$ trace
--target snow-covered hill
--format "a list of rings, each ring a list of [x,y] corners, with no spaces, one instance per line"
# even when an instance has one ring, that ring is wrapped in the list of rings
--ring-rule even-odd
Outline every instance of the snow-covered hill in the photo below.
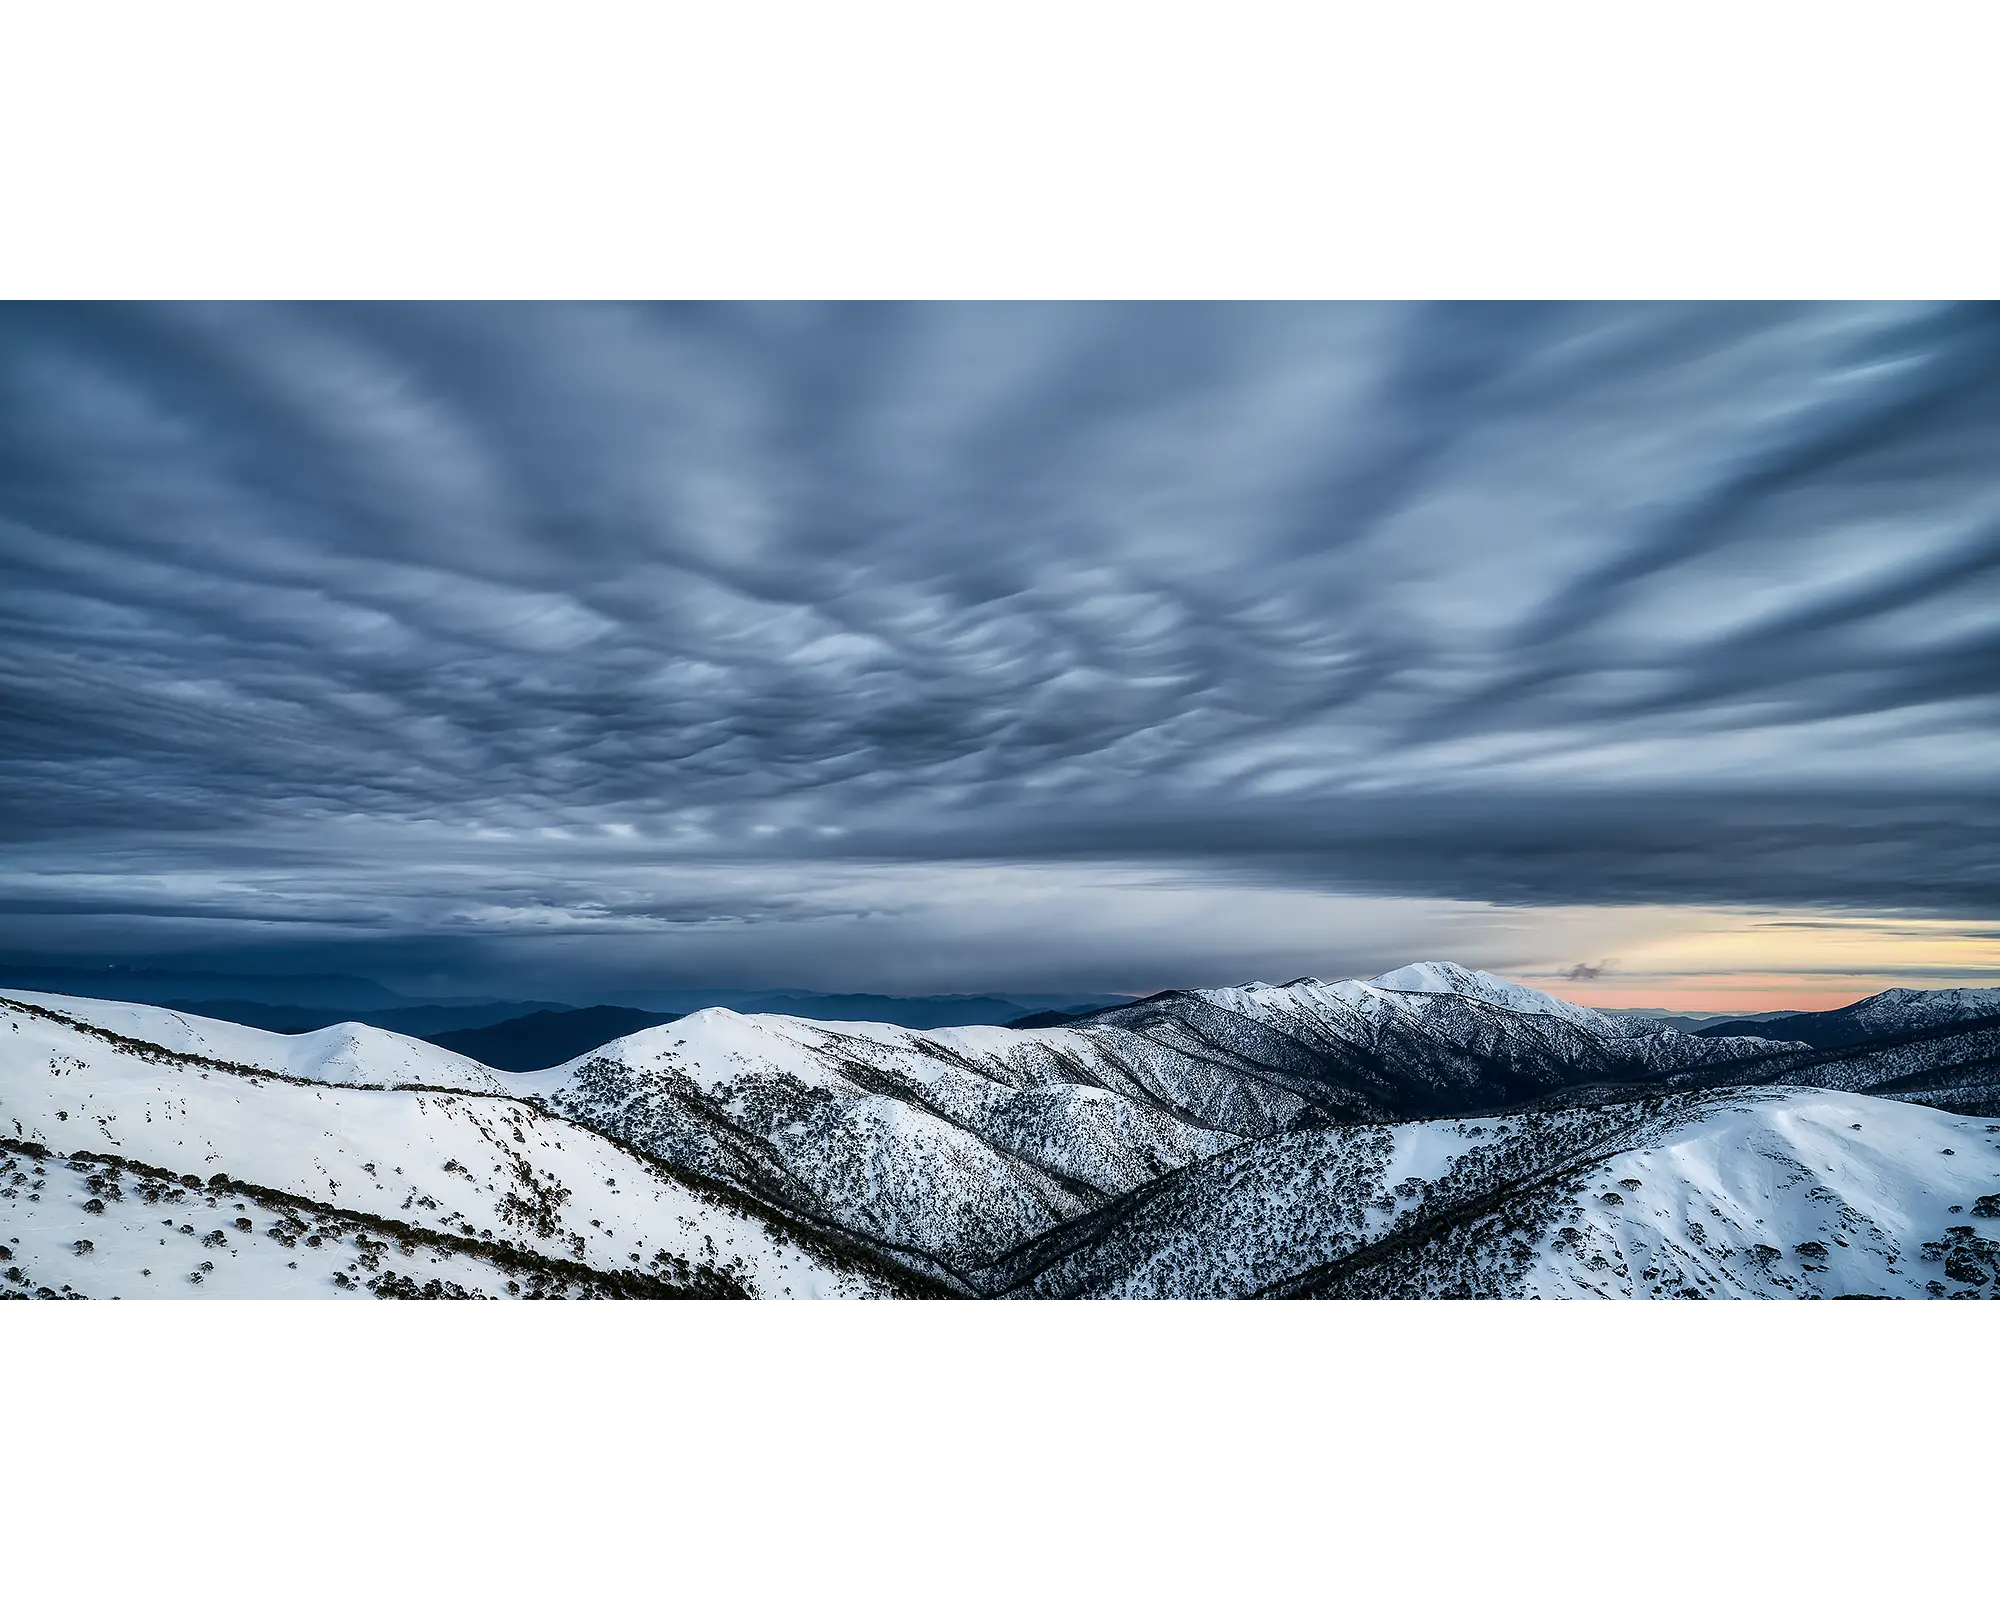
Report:
[[[997,1272],[1020,1297],[1327,1297],[1816,1298],[1855,1294],[1904,1298],[1994,1298],[2000,1287],[2000,1126],[1902,1103],[1823,1091],[1747,1089],[1543,1112],[1289,1134],[1243,1146],[1176,1174],[1020,1251]]]
[[[538,1074],[501,1074],[432,1046],[351,1024],[293,1037],[124,1002],[0,995],[0,1293],[153,1295],[482,1294],[1619,1294],[1985,1293],[2000,1180],[1991,1129],[1882,1095],[1986,1111],[1999,1024],[1836,1053],[1748,1038],[1702,1039],[1580,1007],[1450,963],[1421,963],[1371,980],[1170,992],[1066,1027],[936,1029],[704,1011],[623,1038]]]
[[[1845,1018],[1872,1038],[1939,1028],[1978,1021],[2000,1020],[2000,987],[1931,990],[1891,988],[1844,1009]]]
[[[1678,1088],[1738,1082],[1822,1087],[1908,1100],[1963,1115],[2000,1116],[2000,1018],[1978,1019],[1876,1043],[1864,1043],[1677,1075],[1667,1081]]]
[[[1090,1018],[1090,1027],[1125,1029],[1164,1047],[1226,1060],[1298,1095],[1329,1121],[1387,1120],[1463,1113],[1520,1104],[1568,1086],[1585,1083],[1646,1081],[1677,1071],[1722,1067],[1798,1051],[1799,1045],[1761,1040],[1694,1038],[1642,1019],[1595,1012],[1494,976],[1443,961],[1398,969],[1368,982],[1301,979],[1286,984],[1168,993]]]
[[[1153,1177],[1295,1118],[1303,1108],[1297,1098],[1233,1081],[1227,1070],[1164,1059],[1118,1034],[1107,1049],[1090,1031],[1015,1032],[995,1025],[918,1032],[889,1024],[743,1016],[717,1007],[623,1039],[562,1067],[519,1076],[518,1091],[647,1151],[924,1258],[956,1274]]]
[[[356,1022],[343,1022],[305,1034],[290,1035],[134,1002],[89,999],[21,991],[0,991],[0,997],[33,1005],[127,1038],[142,1040],[170,1050],[249,1065],[323,1083],[390,1086],[411,1084],[504,1093],[503,1077],[478,1062],[425,1041]]]
[[[1920,990],[1899,987],[1888,989],[1847,1006],[1823,1012],[1797,1012],[1770,1019],[1723,1022],[1702,1031],[1705,1038],[1751,1035],[1802,1042],[1816,1049],[1837,1049],[1860,1044],[1882,1043],[1916,1034],[1986,1022],[2000,1022],[2000,987]]]
[[[0,1236],[9,1252],[0,1281],[7,1291],[100,1296],[401,1294],[434,1291],[507,1294],[816,1296],[885,1294],[910,1286],[828,1236],[801,1228],[511,1097],[458,1090],[364,1088],[310,1081],[258,1063],[229,1063],[86,1023],[25,1000],[0,1000]]]
[[[1468,969],[1450,961],[1427,961],[1408,965],[1377,976],[1362,987],[1404,995],[1456,995],[1511,1011],[1559,1017],[1601,1037],[1644,1037],[1670,1031],[1664,1023],[1642,1015],[1597,1011],[1483,971]]]

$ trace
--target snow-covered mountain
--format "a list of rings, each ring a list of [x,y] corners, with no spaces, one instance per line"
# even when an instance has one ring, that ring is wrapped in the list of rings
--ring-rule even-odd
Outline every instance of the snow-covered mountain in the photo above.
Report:
[[[41,1007],[82,1024],[179,1052],[248,1065],[322,1083],[389,1086],[411,1084],[504,1093],[502,1077],[478,1062],[425,1041],[356,1022],[343,1022],[304,1034],[279,1034],[244,1025],[133,1002],[81,998],[2,990],[0,997]]]
[[[1368,982],[1300,979],[1287,984],[1166,993],[1089,1019],[1090,1028],[1128,1030],[1163,1048],[1230,1061],[1296,1093],[1329,1121],[1395,1120],[1505,1107],[1580,1083],[1645,1081],[1673,1072],[1743,1063],[1796,1051],[1796,1044],[1752,1039],[1697,1039],[1641,1018],[1605,1015],[1493,976],[1443,961],[1398,969]]]
[[[53,1295],[307,1297],[341,1293],[564,1296],[877,1296],[913,1287],[840,1240],[791,1222],[506,1095],[433,1088],[368,1088],[287,1074],[281,1066],[202,1056],[142,1036],[174,1028],[163,1013],[127,1036],[22,998],[0,998],[0,1237],[7,1251],[0,1288]],[[240,1032],[229,1041],[234,1056],[255,1055]]]
[[[1597,1011],[1486,972],[1466,968],[1448,961],[1428,961],[1407,965],[1375,977],[1366,987],[1398,994],[1453,994],[1516,1012],[1556,1016],[1603,1037],[1631,1037],[1655,1035],[1668,1030],[1663,1024],[1645,1016]]]
[[[1750,1184],[1816,1168],[1801,1140],[1856,1088],[1985,1113],[1993,1041],[1972,1025],[1912,1056],[1748,1038],[1698,1039],[1439,961],[1356,981],[1169,992],[1065,1027],[936,1029],[704,1011],[626,1036],[545,1072],[504,1074],[422,1042],[351,1024],[293,1037],[140,1005],[21,993],[0,996],[1,1294],[880,1294],[1615,1293],[1638,1283],[1694,1293],[1816,1293],[1830,1284],[1813,1252],[1786,1271],[1686,1208],[1750,1205]],[[1874,1097],[1879,1116],[1843,1156],[1876,1187],[1812,1205],[1866,1218],[1897,1259],[1939,1244],[1947,1294],[1970,1288],[2000,1170],[1958,1199],[1959,1167],[1992,1141],[1940,1112]],[[1618,1162],[1642,1156],[1691,1183],[1697,1146],[1719,1163],[1681,1208],[1704,1232],[1638,1232]],[[1839,1292],[1905,1293],[1892,1261]],[[1931,1198],[1977,1218],[1933,1227]]]
[[[1011,1031],[999,1026],[916,1031],[889,1024],[755,1016],[714,1008],[623,1039],[562,1067],[520,1076],[516,1090],[641,1149],[807,1214],[820,1216],[932,1264],[949,1280],[1067,1218],[1185,1163],[1295,1121],[1305,1107],[1295,1096],[1238,1079],[1224,1066],[1185,1061],[1110,1030]]]
[[[1195,1165],[1033,1243],[1000,1266],[988,1288],[1024,1297],[1210,1297],[1823,1298],[1846,1294],[1906,1298],[1995,1298],[2000,1283],[2000,1126],[1895,1102],[1820,1090],[1727,1090],[1596,1107],[1282,1134]]]
[[[1186,1163],[1286,1129],[1496,1108],[1587,1081],[1650,1079],[1681,1067],[1733,1065],[1799,1049],[1762,1041],[1706,1041],[1601,1015],[1481,973],[1433,962],[1365,984],[1312,982],[1162,995],[1070,1026],[1023,1031],[990,1026],[916,1031],[887,1024],[814,1022],[712,1009],[624,1039],[518,1084],[558,1111],[658,1155],[933,1263],[958,1284],[1032,1237]]]
[[[1466,1001],[1510,1016],[1557,1019],[1596,1039],[1646,1040],[1678,1059],[1712,1058],[1711,1048],[1676,1046],[1668,1036],[1679,1032],[1650,1017],[1593,1010],[1503,978],[1442,960],[1406,965],[1367,981],[1345,980],[1329,984],[1305,977],[1280,986],[1254,983],[1237,988],[1190,991],[1202,1000],[1266,1022],[1303,1011],[1359,1042],[1379,1038],[1385,1025],[1435,1025],[1463,1010],[1456,1002]]]
[[[1801,1042],[1817,1049],[1836,1049],[1852,1045],[1884,1042],[1916,1034],[2000,1019],[2000,987],[1917,990],[1899,987],[1886,990],[1844,1007],[1822,1012],[1797,1012],[1770,1019],[1723,1022],[1702,1030],[1703,1036],[1713,1038],[1750,1035]]]

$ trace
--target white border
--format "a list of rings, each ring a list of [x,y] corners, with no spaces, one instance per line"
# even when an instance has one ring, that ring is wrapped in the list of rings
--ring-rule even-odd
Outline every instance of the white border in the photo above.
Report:
[[[1670,8],[1576,3],[1328,5],[1020,0],[1005,7],[924,3],[427,4],[358,0],[334,9],[194,1],[12,8],[0,30],[0,137],[9,153],[0,291],[19,296],[1269,297],[1931,296],[1993,292],[1990,71],[2000,27],[1990,6],[1689,0]]]
[[[1424,1305],[313,1306],[6,1306],[0,1320],[7,1386],[4,1559],[20,1594],[559,1594],[617,1585],[648,1593],[973,1595],[1305,1592],[1812,1595],[1985,1592],[1992,1428],[1990,1307],[1913,1305]]]

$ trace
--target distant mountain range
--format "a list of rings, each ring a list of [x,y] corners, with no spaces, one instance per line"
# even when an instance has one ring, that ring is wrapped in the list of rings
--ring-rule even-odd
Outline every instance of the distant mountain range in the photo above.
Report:
[[[628,1007],[600,1006],[565,1010],[541,1010],[501,1020],[482,1027],[456,1029],[429,1035],[430,1042],[504,1072],[538,1071],[583,1054],[624,1035],[677,1020],[680,1014],[651,1012]]]
[[[434,1040],[507,1070],[540,1069],[617,1035],[598,1032],[621,1011],[630,1019],[621,1032],[718,1004],[753,1013],[777,1013],[832,1020],[878,1020],[920,1028],[1005,1023],[1030,1015],[1061,1017],[1131,1000],[1126,995],[965,995],[895,996],[863,993],[831,994],[791,990],[650,990],[618,997],[621,1003],[581,1006],[548,999],[509,1000],[484,997],[420,1001],[365,978],[342,974],[262,975],[117,966],[79,967],[0,965],[0,988],[140,1002],[284,1033],[305,1033],[350,1020]],[[593,1019],[564,1029],[544,1019],[513,1028],[498,1027],[517,1018],[588,1011]]]
[[[413,1001],[372,980],[344,974],[270,975],[158,969],[114,965],[97,967],[0,965],[0,987],[160,1004],[177,1000],[257,1002],[265,1005],[347,1011],[375,1011],[410,1006]]]
[[[226,1020],[280,1033],[308,1033],[343,1021],[367,1021],[370,1025],[420,1037],[434,1037],[448,1031],[477,1029],[532,1014],[567,1012],[575,1008],[553,1001],[494,1001],[457,1004],[407,1003],[384,1009],[282,1005],[228,998],[205,999],[174,996],[156,1002],[171,1009]]]
[[[741,1012],[783,1014],[821,1020],[883,1021],[920,1029],[978,1025],[1012,1024],[1029,1014],[1068,1016],[1130,1001],[1130,995],[943,995],[902,997],[873,994],[821,994],[790,991],[769,991],[739,995],[727,1001],[707,1001],[681,1006],[682,1013],[721,1003]]]
[[[1601,1008],[1611,1015],[1633,1016],[1651,1020],[1680,1032],[1694,1033],[1715,1030],[1719,1024],[1732,1022],[1755,1023],[1800,1015],[1797,1011],[1746,1013],[1677,1013],[1658,1008]]]
[[[666,1295],[1831,1297],[1993,1298],[2000,1278],[2000,991],[1892,991],[1847,1009],[1839,1043],[1679,1032],[1659,1018],[1601,1012],[1447,962],[1424,962],[1367,980],[1170,991],[1041,1029],[978,1025],[937,1029],[707,1009],[601,1039],[536,1072],[501,1071],[466,1054],[353,1021],[294,1036],[137,1003],[20,992],[0,997],[0,1292],[49,1295]],[[526,1060],[630,1019],[608,1008],[535,1013],[470,1030],[490,1055]]]

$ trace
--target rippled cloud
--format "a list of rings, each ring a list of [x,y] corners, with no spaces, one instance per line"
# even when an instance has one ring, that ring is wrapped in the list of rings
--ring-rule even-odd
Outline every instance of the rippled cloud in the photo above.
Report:
[[[958,921],[934,926],[967,973],[1023,967],[1007,869],[1151,875],[1164,885],[1513,906],[1763,906],[1978,919],[2000,914],[2000,314],[1959,306],[680,307],[671,306],[0,307],[0,837],[0,943],[172,949],[199,923],[271,927],[274,937],[452,941],[470,967],[499,941],[596,937],[726,925],[738,967],[766,949],[803,983],[889,912],[895,871],[965,885]],[[1102,944],[1057,922],[1035,933],[1038,971],[1105,970]],[[701,968],[701,940],[675,939],[676,963]],[[1324,945],[1300,920],[1301,965]]]

